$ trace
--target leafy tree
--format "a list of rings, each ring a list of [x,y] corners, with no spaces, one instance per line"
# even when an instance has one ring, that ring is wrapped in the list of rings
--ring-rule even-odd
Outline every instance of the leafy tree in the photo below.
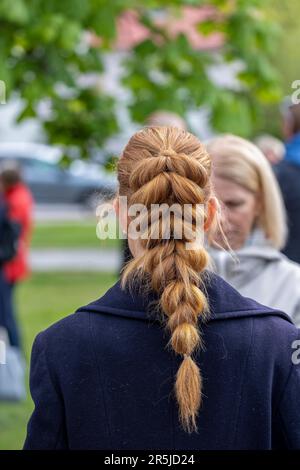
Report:
[[[68,157],[75,146],[81,157],[87,157],[92,149],[104,147],[106,139],[119,131],[116,116],[118,104],[99,87],[83,87],[78,79],[82,74],[103,72],[103,54],[112,49],[116,35],[116,20],[125,10],[134,9],[138,12],[141,22],[151,31],[150,37],[136,46],[124,62],[125,71],[122,84],[131,92],[130,112],[135,121],[142,122],[150,112],[159,109],[175,111],[184,116],[188,109],[208,105],[211,110],[211,123],[215,130],[233,132],[249,137],[254,131],[259,119],[262,104],[276,100],[280,95],[277,77],[270,59],[276,48],[276,27],[265,15],[265,0],[150,0],[146,1],[130,0],[47,0],[0,0],[0,22],[1,32],[0,55],[0,79],[5,81],[8,95],[17,91],[25,104],[18,120],[39,115],[41,103],[47,104],[50,110],[43,123],[49,142],[63,145]],[[183,33],[173,38],[164,26],[159,27],[154,19],[153,12],[164,9],[171,15],[179,15],[183,6],[209,5],[215,8],[215,15],[198,25],[199,31],[206,36],[218,32],[224,36],[223,44],[216,53],[195,51]],[[208,68],[221,60],[229,64],[238,61],[244,64],[239,76],[241,86],[237,89],[220,88],[215,85],[208,72]],[[84,39],[89,31],[101,38],[97,47],[89,47]]]
[[[297,47],[300,40],[299,20],[300,12],[300,4],[298,0],[272,0],[272,2],[267,2],[266,7],[266,13],[272,22],[278,25],[279,29],[279,37],[274,46],[276,46],[276,53],[271,55],[271,64],[278,72],[280,86],[286,96],[290,95],[295,91],[292,87],[293,82],[300,79],[300,75],[298,61],[298,52]],[[273,102],[263,107],[259,124],[259,132],[262,133],[266,132],[282,138],[282,118],[278,104],[278,102]]]
[[[278,70],[284,93],[289,94],[292,92],[291,85],[294,81],[300,79],[299,60],[298,46],[300,39],[299,19],[300,15],[300,4],[298,0],[272,0],[272,2],[269,6],[269,17],[281,27],[280,40],[277,45],[277,52],[272,59],[272,62]]]

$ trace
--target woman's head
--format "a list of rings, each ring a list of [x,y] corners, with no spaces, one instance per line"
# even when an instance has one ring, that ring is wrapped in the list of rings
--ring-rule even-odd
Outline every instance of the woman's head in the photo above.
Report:
[[[142,235],[136,242],[129,239],[129,245],[134,255],[133,259],[128,262],[122,275],[122,286],[131,282],[136,275],[143,276],[149,280],[151,286],[159,295],[161,310],[171,337],[169,344],[176,353],[182,356],[183,360],[177,374],[175,388],[181,422],[186,430],[191,431],[196,429],[196,418],[201,401],[201,377],[199,369],[192,356],[201,344],[201,333],[199,329],[199,317],[204,318],[208,311],[207,301],[202,290],[201,275],[208,263],[208,256],[202,244],[194,245],[192,249],[187,249],[186,243],[193,242],[197,234],[197,216],[202,219],[204,229],[207,229],[213,220],[216,206],[212,197],[210,177],[211,169],[210,157],[198,139],[191,134],[181,129],[170,127],[147,127],[136,133],[129,141],[118,164],[119,195],[127,198],[128,209],[136,204],[141,204],[145,211],[140,223]],[[165,213],[157,211],[157,206],[153,208],[153,204],[177,208],[166,217]],[[135,218],[120,214],[120,219],[125,229]],[[156,238],[151,237],[156,227]],[[167,220],[169,232],[165,232]]]
[[[231,135],[225,135],[212,139],[206,146],[212,158],[213,164],[213,182],[215,193],[222,205],[222,228],[231,247],[236,250],[243,247],[254,228],[259,227],[264,231],[265,235],[275,247],[279,249],[283,247],[286,239],[286,223],[284,207],[279,187],[270,165],[260,150],[252,143],[239,137]],[[217,241],[222,245],[221,237],[217,237]]]
[[[8,190],[16,185],[22,181],[20,168],[17,162],[15,161],[6,160],[1,164],[0,171],[0,175],[1,185],[5,191]]]

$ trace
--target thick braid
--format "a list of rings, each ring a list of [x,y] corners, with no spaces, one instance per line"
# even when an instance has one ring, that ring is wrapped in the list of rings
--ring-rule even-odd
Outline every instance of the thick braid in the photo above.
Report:
[[[180,205],[189,204],[191,208],[189,221],[184,218],[182,212],[175,210],[170,220],[170,239],[163,238],[165,220],[163,214],[156,218],[155,223],[145,224],[146,236],[141,238],[140,243],[144,249],[143,254],[129,263],[124,271],[122,280],[123,284],[128,282],[132,273],[138,271],[146,273],[150,276],[152,289],[159,293],[161,309],[165,316],[166,326],[170,332],[169,346],[176,354],[181,355],[183,359],[176,376],[175,392],[179,407],[179,416],[184,429],[189,432],[196,431],[196,419],[201,403],[202,380],[199,368],[192,356],[202,345],[201,333],[199,325],[199,319],[205,320],[208,315],[208,304],[204,293],[201,289],[201,274],[208,265],[208,256],[203,246],[187,250],[186,243],[194,241],[196,234],[196,205],[203,205],[203,219],[205,219],[205,204],[209,196],[210,159],[198,139],[187,132],[172,128],[147,128],[134,136],[127,146],[118,166],[120,193],[129,195],[128,206],[138,203],[145,205],[148,210],[145,217],[148,223],[151,219],[151,205],[167,203]],[[154,228],[158,228],[159,237],[151,238]],[[178,232],[182,234],[181,238],[177,238]]]

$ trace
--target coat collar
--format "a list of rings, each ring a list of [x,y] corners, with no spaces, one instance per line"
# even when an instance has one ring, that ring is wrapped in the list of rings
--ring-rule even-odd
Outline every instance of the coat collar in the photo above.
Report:
[[[279,316],[293,324],[291,318],[286,314],[278,310],[274,310],[268,307],[262,305],[251,299],[243,297],[231,286],[219,276],[211,272],[207,271],[205,277],[204,286],[205,284],[206,295],[209,300],[211,315],[209,321],[258,316],[272,315]],[[148,321],[152,317],[153,321],[160,319],[154,316],[152,307],[158,299],[157,294],[152,292],[146,293],[141,290],[130,291],[127,287],[124,291],[121,286],[119,279],[102,297],[91,303],[78,309],[76,313],[88,312],[109,314]]]

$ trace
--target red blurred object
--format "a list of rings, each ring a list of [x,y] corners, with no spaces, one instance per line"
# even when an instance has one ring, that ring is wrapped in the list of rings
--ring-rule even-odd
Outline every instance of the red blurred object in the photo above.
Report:
[[[8,214],[11,219],[17,222],[21,225],[21,235],[20,235],[18,251],[15,257],[4,265],[4,274],[6,278],[11,284],[25,279],[29,275],[28,257],[29,247],[33,222],[32,220],[33,208],[33,198],[29,189],[22,183],[18,183],[6,191],[4,196],[8,207]]]
[[[181,14],[178,18],[167,15],[154,21],[159,27],[163,27],[172,37],[176,37],[179,33],[184,33],[188,39],[192,47],[197,50],[215,49],[221,47],[224,43],[224,36],[220,33],[213,33],[207,36],[202,35],[197,29],[198,24],[206,20],[216,17],[216,9],[210,6],[203,6],[201,7],[184,7]],[[119,50],[129,50],[144,40],[151,36],[151,32],[140,22],[138,12],[131,10],[125,12],[119,17],[117,25],[117,33],[116,48]]]

